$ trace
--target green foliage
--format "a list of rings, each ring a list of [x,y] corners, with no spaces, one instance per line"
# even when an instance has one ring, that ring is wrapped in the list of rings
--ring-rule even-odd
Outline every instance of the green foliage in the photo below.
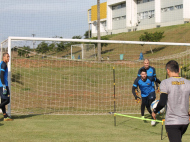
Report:
[[[50,44],[49,47],[49,51],[53,51],[56,46],[56,43],[54,42]]]
[[[28,59],[30,51],[31,50],[29,46],[22,46],[24,47],[19,47],[18,50],[15,46],[14,51],[17,51],[18,52],[18,56],[22,57],[20,56],[27,57]]]
[[[148,41],[154,42],[158,42],[163,38],[164,38],[163,34],[165,33],[163,32],[156,32],[152,33],[144,32],[144,34],[142,34],[139,38],[140,41],[146,41],[150,42]]]
[[[101,40],[109,40],[108,36],[103,36],[102,35]],[[107,43],[101,43],[101,47],[105,46],[103,47],[105,47],[109,44]],[[93,37],[92,39],[97,40],[97,37]],[[97,43],[95,43],[96,48],[97,47]]]
[[[64,42],[59,42],[61,43],[57,43],[57,49],[56,47],[57,52],[61,52],[61,51],[65,50],[66,47]]]
[[[73,36],[72,39],[82,39],[82,36],[78,35],[79,36]]]
[[[190,64],[187,64],[185,65],[181,68],[183,72],[184,70],[185,73],[185,77],[186,79],[186,75],[189,70],[190,72]]]
[[[43,41],[43,42],[40,43],[36,49],[36,52],[39,53],[45,54],[46,53],[50,50],[49,49],[48,43],[47,43]]]
[[[144,32],[144,34],[142,34],[139,38],[140,41],[144,41],[151,42],[149,41],[154,42],[158,42],[163,38],[164,38],[163,34],[165,33],[163,32],[156,32],[152,33]],[[153,49],[152,51],[151,45],[150,48],[153,55]],[[142,44],[141,46],[143,46]]]
[[[87,39],[89,38],[89,31],[87,30],[84,35],[84,38]],[[91,29],[90,31],[90,38],[91,36]]]

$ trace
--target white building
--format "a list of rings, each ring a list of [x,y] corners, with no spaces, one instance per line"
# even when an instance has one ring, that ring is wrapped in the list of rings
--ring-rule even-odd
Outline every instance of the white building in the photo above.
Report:
[[[174,25],[182,24],[190,22],[190,0],[107,0],[107,2],[100,5],[100,27],[101,35],[114,34],[125,32],[155,28],[167,26]],[[91,26],[92,33],[92,37],[97,36],[97,28],[96,24],[97,18],[97,5],[90,7],[92,8],[88,10],[88,17],[89,21],[88,22]]]

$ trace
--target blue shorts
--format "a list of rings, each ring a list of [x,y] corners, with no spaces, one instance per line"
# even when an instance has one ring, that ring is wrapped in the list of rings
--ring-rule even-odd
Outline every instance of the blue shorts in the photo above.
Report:
[[[10,93],[9,88],[10,87],[6,86],[7,92],[7,94],[3,94],[3,87],[0,87],[0,95],[2,99],[9,99],[10,97]]]

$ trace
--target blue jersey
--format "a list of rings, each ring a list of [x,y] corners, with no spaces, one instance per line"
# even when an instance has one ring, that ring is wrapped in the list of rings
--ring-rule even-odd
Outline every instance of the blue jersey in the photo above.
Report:
[[[3,61],[1,61],[0,66],[0,71],[1,69],[0,73],[1,71],[5,72],[4,75],[4,81],[6,86],[8,86],[8,71],[7,64]],[[3,86],[1,79],[0,80],[0,87],[4,87]]]
[[[148,78],[144,81],[139,77],[137,77],[134,82],[133,86],[136,87],[138,87],[138,85],[141,91],[141,97],[147,97],[150,93],[155,91],[152,85],[152,81],[156,81],[156,78],[152,77],[146,77]]]
[[[147,76],[150,77],[156,77],[156,72],[154,67],[149,66],[149,67],[150,68],[146,69],[147,73]],[[139,69],[138,73],[138,77],[141,77],[140,72],[141,69],[145,67],[143,67]],[[152,83],[152,86],[154,86],[154,80]]]

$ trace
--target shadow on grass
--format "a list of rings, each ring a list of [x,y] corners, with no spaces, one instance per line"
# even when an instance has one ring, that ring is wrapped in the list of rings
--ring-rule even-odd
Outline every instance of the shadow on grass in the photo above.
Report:
[[[0,126],[3,126],[5,124],[1,124],[0,122]]]
[[[109,50],[105,50],[101,52],[101,54],[105,54],[114,50],[115,49],[111,49]]]
[[[166,48],[166,46],[162,46],[164,47],[160,47],[152,49],[153,53],[155,53]],[[145,54],[149,54],[152,53],[150,49],[149,51],[146,51]]]
[[[14,119],[23,119],[32,117],[41,115],[39,114],[35,115],[12,115],[11,118]],[[4,118],[2,117],[0,120],[1,121],[3,121]]]
[[[24,85],[24,84],[21,80],[22,75],[19,73],[13,73],[11,79],[12,82],[16,82],[22,85]]]

